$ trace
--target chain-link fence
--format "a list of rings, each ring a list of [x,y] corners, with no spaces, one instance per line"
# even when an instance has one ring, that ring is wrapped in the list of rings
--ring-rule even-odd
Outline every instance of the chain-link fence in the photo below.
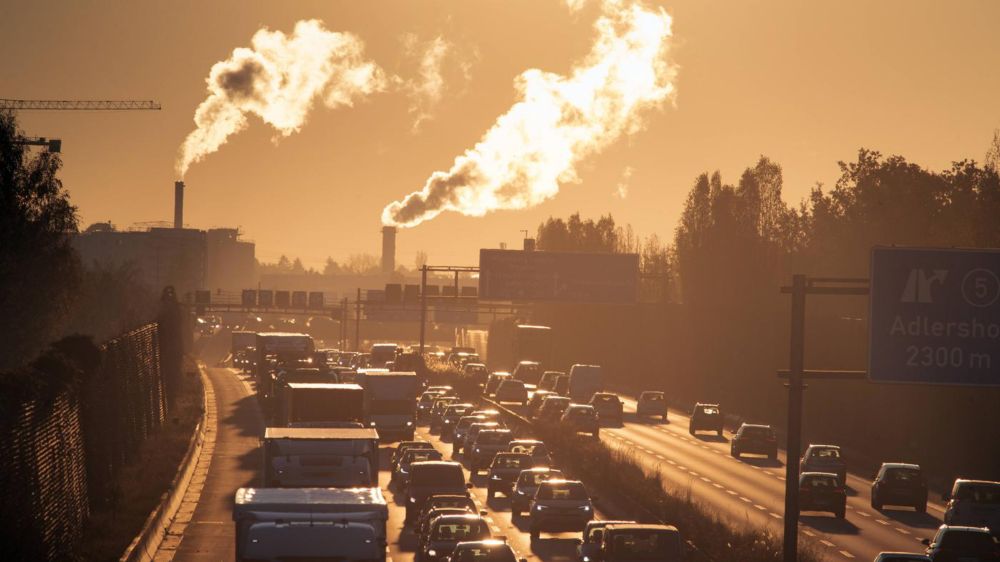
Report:
[[[24,369],[0,375],[0,560],[57,560],[72,559],[92,506],[115,505],[119,498],[118,481],[122,468],[130,462],[147,436],[165,421],[168,411],[168,397],[173,395],[180,376],[181,338],[179,334],[179,315],[161,314],[161,322],[142,326],[96,347],[86,338],[78,336],[62,340]]]

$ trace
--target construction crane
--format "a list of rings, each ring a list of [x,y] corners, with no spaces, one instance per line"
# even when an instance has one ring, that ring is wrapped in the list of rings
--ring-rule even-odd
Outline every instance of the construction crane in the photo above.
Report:
[[[161,105],[155,101],[132,100],[34,100],[0,99],[0,110],[161,110]],[[20,137],[13,142],[21,145],[46,147],[48,151],[56,153],[61,152],[61,140],[42,137]]]
[[[25,110],[160,110],[162,105],[153,101],[129,100],[34,100],[0,99],[0,109]]]

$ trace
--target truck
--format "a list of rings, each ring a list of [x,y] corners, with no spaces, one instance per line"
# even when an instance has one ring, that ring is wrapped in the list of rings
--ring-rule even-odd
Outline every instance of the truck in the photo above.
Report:
[[[379,436],[376,430],[369,428],[359,428],[267,427],[265,431],[262,449],[264,466],[263,487],[377,487],[379,466]]]
[[[366,425],[377,429],[381,437],[387,441],[398,440],[412,440],[416,423],[416,399],[421,385],[415,372],[391,372],[375,369],[359,370],[357,381],[364,389],[364,408]]]
[[[395,361],[399,346],[395,343],[378,343],[372,345],[370,354],[369,367],[374,368],[385,368],[387,363]]]
[[[487,344],[487,356],[492,367],[511,371],[522,361],[533,361],[541,364],[543,369],[550,369],[553,362],[553,329],[547,326],[527,324],[517,324],[508,319],[502,319],[491,322]]]
[[[603,386],[602,377],[602,371],[600,366],[592,365],[575,364],[570,368],[569,379],[569,396],[574,403],[584,404],[589,402],[594,393],[601,391]]]
[[[364,422],[364,389],[356,384],[330,383],[313,383],[291,382],[285,384],[281,394],[283,398],[277,419],[279,425],[288,426],[330,426]]]
[[[277,332],[256,333],[253,367],[253,372],[257,385],[258,392],[265,401],[270,400],[275,390],[274,375],[279,368],[292,368],[306,365],[307,361],[315,350],[315,345],[312,337],[306,334]]]
[[[235,525],[235,558],[238,562],[290,560],[336,560],[346,562],[386,561],[388,506],[379,487],[359,487],[355,488],[241,488],[236,491],[232,517]]]

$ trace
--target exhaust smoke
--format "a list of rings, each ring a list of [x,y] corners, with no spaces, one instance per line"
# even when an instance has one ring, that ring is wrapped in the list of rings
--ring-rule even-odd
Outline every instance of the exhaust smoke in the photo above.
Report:
[[[531,207],[557,195],[560,183],[577,181],[576,166],[583,158],[598,152],[622,137],[642,128],[642,110],[659,107],[673,95],[676,68],[667,61],[672,19],[662,8],[651,9],[625,0],[605,0],[595,27],[597,35],[591,52],[565,76],[536,69],[525,70],[515,82],[520,98],[484,135],[476,145],[456,158],[450,170],[433,172],[421,189],[383,208],[382,223],[389,226],[413,227],[449,209],[468,216],[482,216],[491,211]],[[582,1],[570,1],[570,8],[578,9]]]
[[[366,96],[385,89],[387,80],[381,68],[365,58],[363,41],[351,33],[327,31],[320,20],[304,20],[297,22],[291,35],[265,28],[258,30],[251,39],[251,48],[235,48],[230,58],[213,65],[207,80],[209,96],[196,110],[194,118],[197,128],[187,136],[180,149],[177,170],[182,178],[191,165],[219,149],[230,136],[243,130],[247,124],[247,115],[256,115],[273,127],[284,137],[298,131],[305,122],[309,111],[318,97],[328,107],[350,106]]]

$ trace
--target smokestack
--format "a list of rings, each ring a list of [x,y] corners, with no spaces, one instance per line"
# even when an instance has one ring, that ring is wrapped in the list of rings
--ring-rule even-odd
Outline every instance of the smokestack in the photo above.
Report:
[[[183,207],[184,191],[185,185],[183,181],[175,181],[175,198],[174,221],[174,229],[183,229]]]
[[[382,229],[382,246],[381,265],[383,274],[390,274],[394,272],[395,268],[395,240],[397,228],[393,226],[384,226]]]

